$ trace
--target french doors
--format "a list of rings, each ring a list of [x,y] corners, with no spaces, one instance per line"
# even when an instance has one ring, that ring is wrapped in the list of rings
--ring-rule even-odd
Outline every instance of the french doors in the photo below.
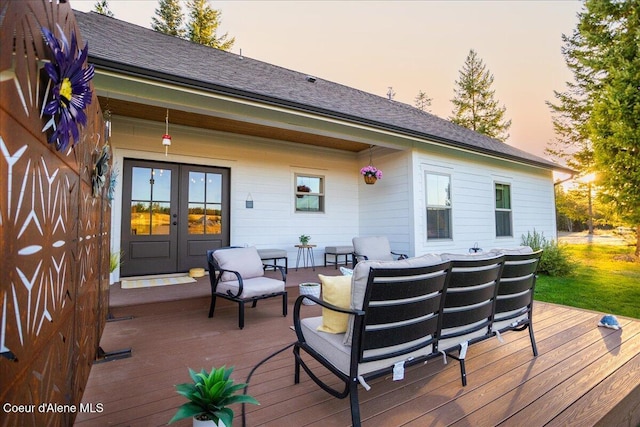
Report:
[[[123,169],[123,198],[121,244],[122,250],[121,276],[145,275],[184,272],[195,267],[206,267],[206,250],[229,245],[229,170],[225,168],[125,159]]]

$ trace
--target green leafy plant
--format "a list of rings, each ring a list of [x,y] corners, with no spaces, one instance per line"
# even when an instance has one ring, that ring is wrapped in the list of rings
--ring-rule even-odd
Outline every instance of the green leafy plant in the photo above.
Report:
[[[177,392],[187,398],[188,402],[179,407],[177,412],[169,423],[182,419],[195,417],[201,420],[207,419],[218,423],[220,419],[226,426],[231,427],[235,412],[226,406],[236,403],[245,403],[260,404],[255,398],[245,394],[235,394],[240,390],[244,388],[247,384],[235,384],[230,377],[233,367],[227,369],[225,365],[217,369],[213,367],[210,373],[203,369],[200,373],[189,368],[189,372],[193,382],[175,385]]]
[[[302,245],[307,245],[309,242],[311,238],[310,236],[306,235],[302,234],[304,235],[299,236],[299,240]]]
[[[113,272],[120,265],[123,254],[122,250],[121,252],[112,252],[110,255],[110,272]]]
[[[543,251],[538,268],[538,272],[544,274],[551,276],[568,276],[572,274],[575,269],[575,264],[565,249],[553,240],[548,241],[545,237],[543,233],[538,233],[534,228],[533,233],[529,232],[522,236],[521,244],[531,247],[534,251],[542,249]]]

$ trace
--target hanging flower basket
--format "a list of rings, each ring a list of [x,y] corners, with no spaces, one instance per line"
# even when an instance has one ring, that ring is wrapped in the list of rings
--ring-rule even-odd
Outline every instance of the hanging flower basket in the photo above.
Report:
[[[382,175],[383,175],[382,171],[371,165],[369,165],[362,168],[360,172],[364,177],[365,183],[370,185],[374,184],[378,179],[382,179]]]

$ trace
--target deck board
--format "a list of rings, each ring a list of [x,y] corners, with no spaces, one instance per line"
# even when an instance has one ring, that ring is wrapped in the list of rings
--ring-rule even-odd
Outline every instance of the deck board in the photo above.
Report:
[[[536,302],[534,306],[534,328],[540,356],[533,356],[527,331],[504,333],[502,344],[495,338],[470,346],[467,358],[468,386],[461,387],[458,361],[451,360],[445,365],[440,357],[407,369],[405,379],[398,383],[384,376],[371,381],[372,390],[359,389],[361,414],[364,426],[391,425],[398,426],[449,425],[472,426],[513,425],[637,425],[640,421],[640,324],[637,319],[619,318],[623,328],[619,331],[596,327],[602,313]],[[294,341],[291,310],[285,319],[281,314],[281,299],[261,300],[256,308],[247,308],[245,330],[237,329],[237,307],[226,301],[219,301],[214,318],[208,319],[209,285],[206,277],[181,292],[177,285],[140,291],[111,288],[111,312],[115,317],[133,315],[133,319],[109,322],[100,343],[105,352],[131,346],[133,357],[94,365],[82,399],[83,403],[103,403],[103,413],[79,413],[74,424],[79,427],[102,425],[127,426],[164,426],[185,399],[175,393],[174,384],[188,381],[187,366],[197,370],[225,364],[235,366],[233,377],[237,382],[244,382],[252,368],[264,358]],[[246,405],[247,426],[350,426],[349,401],[336,399],[319,389],[303,371],[300,384],[293,384],[293,357],[290,348],[259,367],[252,376],[249,392],[261,402],[260,406]],[[293,284],[312,280],[318,274],[337,275],[333,268],[316,268],[315,273],[308,269],[290,270],[287,282]],[[320,315],[320,307],[303,307],[305,315]],[[290,286],[290,309],[298,293],[296,286]],[[241,408],[237,405],[234,425],[241,425]],[[334,384],[340,383],[326,372],[323,377]],[[187,427],[191,421],[183,420],[174,425]],[[315,369],[324,369],[314,362]]]

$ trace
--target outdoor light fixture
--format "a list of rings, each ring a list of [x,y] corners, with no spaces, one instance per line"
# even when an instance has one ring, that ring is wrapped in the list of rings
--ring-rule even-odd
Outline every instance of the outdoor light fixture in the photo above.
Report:
[[[169,155],[168,154],[168,148],[171,144],[171,137],[169,134],[169,129],[168,131],[169,123],[169,111],[167,108],[166,119],[166,126],[165,133],[162,138],[162,143],[165,148],[165,156]]]

